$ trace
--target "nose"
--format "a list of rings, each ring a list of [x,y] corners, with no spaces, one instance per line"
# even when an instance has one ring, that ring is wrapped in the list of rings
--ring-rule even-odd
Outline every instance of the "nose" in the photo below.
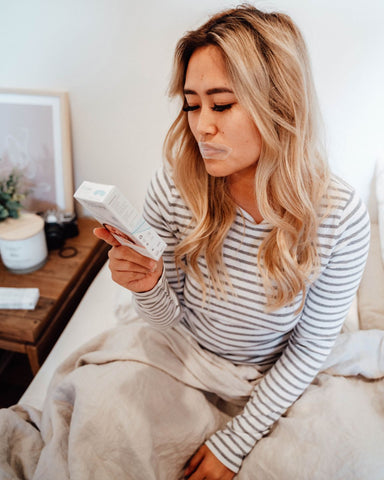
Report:
[[[198,134],[202,136],[209,135],[214,135],[217,131],[217,125],[216,125],[214,112],[208,107],[201,107],[196,127]]]

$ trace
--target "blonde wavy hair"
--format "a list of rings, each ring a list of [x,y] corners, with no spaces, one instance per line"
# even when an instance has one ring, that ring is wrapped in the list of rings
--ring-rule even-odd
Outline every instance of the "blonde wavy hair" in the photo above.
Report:
[[[317,234],[320,220],[321,203],[326,195],[330,175],[323,151],[317,103],[306,46],[300,32],[289,16],[279,13],[264,13],[248,4],[216,14],[198,29],[186,33],[178,42],[175,53],[173,74],[170,85],[170,95],[184,97],[183,91],[189,59],[195,50],[204,46],[213,45],[220,49],[237,99],[250,113],[262,137],[262,149],[255,175],[255,192],[257,205],[262,216],[272,225],[272,229],[260,247],[257,258],[267,297],[267,309],[274,310],[292,303],[300,292],[304,293],[309,280],[319,265]],[[226,278],[222,252],[223,242],[235,218],[236,206],[230,195],[226,177],[213,177],[207,174],[196,142],[188,125],[187,113],[181,108],[165,139],[164,148],[165,157],[171,165],[175,182],[183,198],[192,211],[193,228],[175,249],[176,264],[189,271],[199,280],[205,293],[206,287],[198,263],[199,256],[205,256],[211,283],[217,292],[223,292],[230,282]]]

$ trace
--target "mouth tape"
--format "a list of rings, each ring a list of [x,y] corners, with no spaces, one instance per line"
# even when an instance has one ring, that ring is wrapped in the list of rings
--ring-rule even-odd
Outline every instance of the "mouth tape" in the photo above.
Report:
[[[212,142],[198,142],[199,149],[201,154],[203,158],[210,159],[224,160],[229,156],[233,149],[225,145],[219,144]]]

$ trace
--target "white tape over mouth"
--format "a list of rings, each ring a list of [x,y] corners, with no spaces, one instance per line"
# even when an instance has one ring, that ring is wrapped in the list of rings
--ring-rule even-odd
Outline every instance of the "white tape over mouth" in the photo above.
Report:
[[[219,144],[212,142],[198,142],[198,144],[202,157],[208,159],[214,159],[223,160],[227,158],[233,150],[231,148],[225,145]]]

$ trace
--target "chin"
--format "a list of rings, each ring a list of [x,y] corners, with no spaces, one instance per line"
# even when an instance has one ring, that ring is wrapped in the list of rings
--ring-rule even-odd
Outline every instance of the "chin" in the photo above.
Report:
[[[208,174],[215,177],[225,177],[231,174],[228,170],[225,165],[220,165],[219,161],[224,163],[221,159],[220,161],[211,159],[204,159],[205,168]]]

